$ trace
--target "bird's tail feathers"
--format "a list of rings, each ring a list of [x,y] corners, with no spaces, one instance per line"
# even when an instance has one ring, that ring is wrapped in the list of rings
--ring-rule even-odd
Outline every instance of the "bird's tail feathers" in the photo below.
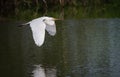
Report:
[[[17,27],[22,27],[30,24],[29,21],[28,23],[21,24]]]

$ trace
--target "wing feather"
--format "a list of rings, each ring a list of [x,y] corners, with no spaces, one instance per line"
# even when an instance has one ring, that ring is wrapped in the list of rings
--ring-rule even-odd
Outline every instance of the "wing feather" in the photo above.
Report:
[[[55,25],[50,25],[46,24],[46,31],[52,36],[54,36],[56,33],[56,25],[54,24]]]
[[[42,22],[36,22],[32,21],[30,24],[30,26],[31,28],[34,41],[37,46],[41,46],[44,42],[45,34],[45,27],[46,25]]]

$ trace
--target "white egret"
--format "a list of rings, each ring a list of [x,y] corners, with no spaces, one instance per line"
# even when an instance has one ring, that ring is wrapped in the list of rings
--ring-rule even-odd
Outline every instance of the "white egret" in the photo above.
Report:
[[[45,17],[42,17],[34,19],[31,21],[27,23],[21,25],[30,25],[30,29],[31,28],[34,41],[37,46],[41,46],[44,42],[45,34],[45,30],[52,36],[54,36],[56,33],[56,29],[55,20],[60,20],[52,17],[48,17],[44,16]]]

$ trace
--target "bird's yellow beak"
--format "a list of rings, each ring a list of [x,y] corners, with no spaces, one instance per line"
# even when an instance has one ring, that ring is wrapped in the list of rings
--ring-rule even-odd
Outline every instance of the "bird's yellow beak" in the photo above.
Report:
[[[53,18],[54,21],[58,20],[62,20],[64,19]]]

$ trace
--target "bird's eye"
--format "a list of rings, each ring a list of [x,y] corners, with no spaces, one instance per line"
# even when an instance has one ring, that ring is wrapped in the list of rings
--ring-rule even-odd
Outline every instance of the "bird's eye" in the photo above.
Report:
[[[45,21],[45,19],[42,20]]]

